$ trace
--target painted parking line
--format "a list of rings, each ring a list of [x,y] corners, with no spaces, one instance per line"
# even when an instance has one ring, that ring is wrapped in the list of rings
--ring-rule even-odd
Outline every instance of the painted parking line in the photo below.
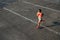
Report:
[[[20,14],[9,9],[4,7],[3,9],[8,11],[14,14],[27,20],[35,24],[37,24],[37,22],[30,19],[22,15],[20,15]],[[49,28],[45,26],[42,27],[46,27],[44,28],[58,35],[60,35],[60,32],[58,32]]]
[[[24,1],[22,1],[23,3],[33,5],[37,7],[45,8],[46,9],[51,10],[56,12],[60,12],[60,10],[56,10],[51,8],[42,6],[40,5],[34,4],[30,2]]]

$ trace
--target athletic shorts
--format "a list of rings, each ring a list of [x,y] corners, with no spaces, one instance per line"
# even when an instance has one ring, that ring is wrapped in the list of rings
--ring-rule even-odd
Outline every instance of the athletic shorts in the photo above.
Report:
[[[43,19],[39,17],[38,16],[38,21],[41,21]]]

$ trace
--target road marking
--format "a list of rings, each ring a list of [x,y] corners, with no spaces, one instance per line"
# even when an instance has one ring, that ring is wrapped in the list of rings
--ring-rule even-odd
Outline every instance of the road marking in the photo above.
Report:
[[[34,23],[38,23],[34,21],[21,15],[20,14],[13,11],[9,9],[4,7],[3,9],[4,9],[14,14],[26,19],[27,20],[28,20]]]
[[[24,16],[20,15],[20,14],[9,9],[4,7],[3,9],[4,9],[12,13],[25,19],[30,21],[35,24],[37,24],[37,22],[30,19]],[[45,26],[42,27],[44,27],[48,30],[56,34],[60,35],[60,32],[56,32],[56,31],[49,28]]]
[[[39,5],[31,3],[26,1],[21,1],[24,3],[32,5],[43,8],[50,10],[57,12],[60,12],[59,10],[57,10],[50,8]]]

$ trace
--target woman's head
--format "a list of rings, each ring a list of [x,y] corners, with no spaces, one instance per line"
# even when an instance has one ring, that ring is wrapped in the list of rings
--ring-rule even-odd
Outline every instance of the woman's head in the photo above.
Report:
[[[41,12],[43,10],[40,9],[37,11]]]

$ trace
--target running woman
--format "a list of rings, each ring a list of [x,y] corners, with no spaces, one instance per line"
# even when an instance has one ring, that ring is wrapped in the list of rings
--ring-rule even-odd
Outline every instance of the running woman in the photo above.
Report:
[[[36,28],[36,29],[40,28],[40,25],[42,21],[43,14],[40,8],[37,13],[38,21]]]

